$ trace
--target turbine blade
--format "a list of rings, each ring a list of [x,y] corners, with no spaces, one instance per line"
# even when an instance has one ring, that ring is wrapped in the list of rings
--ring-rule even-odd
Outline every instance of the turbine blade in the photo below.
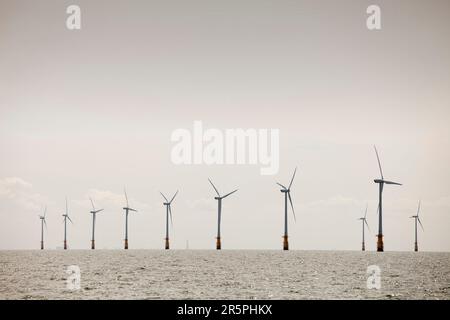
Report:
[[[289,191],[291,187],[295,177],[297,169],[297,166],[295,169],[289,185],[288,189]]]
[[[287,188],[281,184],[277,182],[276,184],[280,186],[284,189],[286,190]]]
[[[370,228],[368,224],[366,219],[364,219],[364,221],[369,231],[370,231]]]
[[[90,199],[92,206],[94,212],[95,210],[95,208],[94,203],[91,197],[88,199]]]
[[[167,203],[168,201],[168,200],[162,192],[160,192],[160,193],[166,201]]]
[[[368,208],[368,204],[367,202],[365,212],[364,219],[366,219]]]
[[[238,189],[235,190],[229,193],[222,197],[222,199],[223,199],[234,193],[238,191]]]
[[[66,202],[66,214],[68,214],[68,202],[67,197],[65,198]]]
[[[208,179],[209,181],[212,186],[219,197],[220,197],[220,195],[217,189],[209,178]]]
[[[98,210],[94,212],[97,213],[98,213],[104,210],[105,209],[98,209]]]
[[[417,212],[417,218],[419,215],[421,205],[421,201],[419,200]]]
[[[137,212],[137,210],[136,209],[128,208],[129,211]]]
[[[384,178],[381,165],[379,155],[376,147],[374,144],[374,149],[376,153],[378,163],[381,176],[382,180],[384,180]]]
[[[73,225],[73,222],[69,216],[67,216],[67,218]]]
[[[44,214],[44,218],[45,220],[47,210],[47,206],[45,206]]]
[[[288,196],[292,210],[292,211],[294,218],[295,223],[296,221],[296,217],[292,201],[291,196],[289,191],[287,192],[288,194]]]
[[[125,186],[124,188],[124,192],[126,200],[127,207],[129,207],[128,197],[127,194]]]
[[[47,226],[46,221],[47,220],[43,219],[43,222],[45,226],[45,227],[47,231]]]
[[[383,179],[384,183],[394,185],[401,185],[403,184],[395,182],[384,180]]]
[[[168,206],[170,219],[172,229],[173,227],[173,223],[172,214],[171,207],[169,204]]]
[[[174,200],[178,193],[178,189],[172,198],[169,202],[170,203],[172,203],[173,199]]]
[[[417,217],[419,223],[423,231],[424,231],[423,225],[422,224],[419,218]]]

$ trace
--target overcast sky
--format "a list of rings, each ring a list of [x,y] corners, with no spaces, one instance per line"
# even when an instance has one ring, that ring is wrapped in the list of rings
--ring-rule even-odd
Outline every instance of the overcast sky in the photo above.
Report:
[[[111,1],[46,1],[0,0],[0,249],[39,249],[40,233],[39,215],[48,206],[47,248],[62,247],[64,199],[67,195],[73,224],[67,229],[70,248],[89,249],[91,222],[89,196],[105,211],[97,215],[97,248],[122,248],[124,235],[123,189],[126,185],[131,205],[140,211],[130,215],[129,248],[164,248],[165,211],[159,191],[169,194],[181,190],[173,205],[174,227],[171,239],[172,248],[184,248],[188,239],[191,249],[211,249],[215,247],[217,204],[207,178],[211,177],[221,192],[239,191],[223,201],[222,244],[223,249],[281,249],[283,229],[283,196],[274,182],[288,183],[295,166],[299,169],[291,191],[298,222],[289,217],[291,249],[360,250],[361,234],[360,218],[368,202],[368,220],[371,230],[365,242],[368,251],[376,248],[378,186],[372,180],[380,176],[372,144],[379,147],[385,177],[405,185],[384,187],[384,220],[385,250],[413,250],[414,233],[413,219],[419,198],[422,202],[422,221],[426,231],[418,233],[420,250],[450,251],[450,191],[450,2],[446,0],[420,1],[286,1],[245,0],[233,1]],[[280,129],[280,171],[275,176],[262,176],[258,165],[174,165],[171,160],[171,133],[178,128],[192,129],[194,120],[201,120],[205,128],[228,129],[233,128]],[[381,6],[382,30],[370,31],[366,28],[366,7],[372,3]],[[66,28],[66,6],[77,3],[81,8],[82,30],[71,31]]]

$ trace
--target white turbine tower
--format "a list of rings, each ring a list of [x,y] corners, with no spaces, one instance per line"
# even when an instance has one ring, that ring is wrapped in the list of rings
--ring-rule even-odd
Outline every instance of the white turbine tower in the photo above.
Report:
[[[282,187],[281,192],[284,193],[284,211],[285,223],[284,227],[283,244],[283,250],[289,250],[288,235],[288,198],[292,209],[292,212],[294,217],[294,221],[296,221],[295,213],[290,193],[292,184],[296,174],[297,168],[295,168],[294,172],[289,185],[287,188],[281,184],[277,182],[278,185]]]
[[[92,220],[93,218],[92,225],[92,232],[91,249],[94,250],[95,248],[95,230],[96,214],[104,210],[105,209],[100,209],[96,210],[92,198],[89,198],[91,202],[93,210],[89,212],[92,214]]]
[[[214,189],[217,195],[214,199],[218,201],[218,225],[216,243],[216,248],[217,250],[221,250],[221,218],[222,204],[222,200],[232,194],[239,190],[237,189],[223,196],[221,196],[219,192],[210,179],[208,179],[210,183]]]
[[[66,198],[66,210],[65,214],[61,215],[64,217],[63,224],[64,222],[64,250],[67,250],[67,220],[69,220],[73,225],[73,222],[69,216],[68,208],[68,204],[67,197]]]
[[[130,211],[132,212],[136,212],[138,211],[134,209],[129,206],[129,203],[125,187],[124,189],[124,191],[126,202],[126,207],[123,207],[123,210],[125,210],[126,221],[125,222],[125,240],[124,249],[128,249],[128,215]]]
[[[47,207],[45,207],[44,213],[41,217],[41,215],[39,215],[39,219],[41,220],[41,250],[44,250],[44,224],[47,229],[46,218]]]
[[[170,248],[169,243],[169,215],[170,217],[170,221],[173,228],[172,212],[171,209],[171,205],[173,201],[178,193],[178,191],[176,191],[176,192],[170,201],[166,198],[164,194],[161,191],[160,194],[162,195],[166,202],[163,203],[164,206],[166,206],[166,230],[165,245],[165,249],[168,250]]]
[[[415,219],[415,238],[414,251],[417,252],[418,250],[418,234],[417,229],[418,231],[417,224],[419,223],[423,231],[424,231],[424,229],[419,217],[419,215],[421,207],[421,201],[419,201],[417,212],[417,214],[410,217]]]
[[[399,183],[386,180],[384,178],[381,166],[380,159],[375,145],[374,147],[377,158],[378,163],[381,177],[381,179],[375,179],[374,182],[379,185],[379,202],[378,206],[379,220],[379,226],[377,238],[377,251],[379,252],[383,252],[384,250],[383,234],[382,221],[382,208],[383,210],[382,203],[382,196],[384,185],[384,184],[397,185],[403,185]]]
[[[369,225],[368,225],[366,217],[367,215],[368,205],[366,205],[366,207],[364,217],[357,219],[362,221],[362,251],[365,251],[365,227],[366,225],[369,231],[370,231]]]

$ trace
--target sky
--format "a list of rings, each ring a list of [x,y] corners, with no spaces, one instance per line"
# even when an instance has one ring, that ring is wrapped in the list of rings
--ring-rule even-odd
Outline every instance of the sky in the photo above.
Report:
[[[370,231],[366,235],[366,250],[376,250],[378,187],[372,180],[380,177],[373,144],[379,148],[385,179],[401,182],[404,186],[386,186],[383,199],[385,251],[413,250],[414,224],[410,216],[416,213],[418,200],[422,201],[421,216],[425,231],[419,231],[419,250],[450,251],[450,173],[448,167],[450,160],[450,2],[446,0],[371,1],[359,0],[295,1],[239,0],[99,1],[0,0],[0,249],[38,249],[40,245],[40,216],[47,205],[46,248],[62,247],[63,233],[62,214],[68,197],[69,213],[74,223],[68,227],[68,242],[71,249],[89,249],[91,221],[89,196],[103,212],[97,216],[96,248],[122,249],[124,235],[123,190],[126,186],[131,206],[139,210],[129,216],[129,246],[138,249],[163,249],[165,233],[165,210],[160,192],[170,195],[180,190],[173,204],[172,248],[184,249],[188,240],[190,249],[214,249],[218,208],[208,178],[212,179],[221,193],[240,190],[223,201],[222,249],[282,249],[284,197],[275,182],[288,183],[295,167],[299,167],[291,191],[297,220],[289,217],[290,248],[301,250],[359,250],[361,245],[361,218],[367,203]],[[205,129],[279,129],[280,168],[276,175],[261,175],[259,165],[175,165],[171,159],[172,133],[179,128],[193,131],[194,121],[201,121]],[[81,7],[81,30],[66,29],[67,7],[73,3]],[[366,29],[367,9],[372,3],[381,6],[381,30]]]

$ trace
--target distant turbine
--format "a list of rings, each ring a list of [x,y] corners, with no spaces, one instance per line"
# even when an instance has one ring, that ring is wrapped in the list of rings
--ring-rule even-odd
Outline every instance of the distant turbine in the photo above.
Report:
[[[292,209],[292,212],[294,217],[294,221],[296,221],[295,213],[291,197],[290,192],[291,187],[296,174],[297,168],[295,168],[294,172],[292,177],[288,188],[279,183],[276,184],[282,187],[280,191],[284,193],[285,203],[285,211],[284,209],[285,217],[285,223],[283,241],[283,250],[289,250],[288,235],[288,198]]]
[[[410,217],[415,219],[415,240],[414,251],[417,252],[418,250],[418,246],[417,227],[417,223],[419,223],[422,229],[423,230],[424,230],[423,226],[420,220],[419,215],[420,210],[421,206],[421,201],[419,201],[417,212],[417,214]]]
[[[217,233],[216,248],[217,250],[221,250],[221,224],[221,219],[222,203],[222,199],[223,199],[239,190],[237,189],[223,196],[221,196],[217,189],[214,185],[210,179],[208,179],[210,183],[214,189],[217,195],[214,199],[218,201],[218,229]]]
[[[160,192],[161,196],[162,195],[166,202],[163,203],[164,206],[166,206],[166,230],[165,245],[165,249],[168,250],[169,248],[169,214],[170,216],[170,221],[173,228],[172,212],[171,209],[171,204],[174,199],[178,193],[178,191],[176,191],[176,192],[170,201],[166,198],[164,194]]]
[[[366,207],[364,217],[357,219],[362,221],[362,251],[365,251],[365,224],[370,232],[370,230],[369,225],[368,225],[366,217],[367,215],[368,205],[366,205]]]
[[[380,159],[375,145],[374,147],[375,151],[381,176],[381,179],[375,179],[374,182],[378,184],[379,184],[379,202],[378,206],[379,216],[379,226],[377,238],[377,251],[379,252],[383,252],[384,250],[383,236],[382,227],[382,195],[384,184],[401,185],[403,185],[402,184],[385,180],[383,174],[381,166]]]
[[[92,206],[93,210],[89,212],[92,214],[93,221],[92,226],[92,232],[91,249],[94,250],[95,248],[95,228],[96,214],[104,210],[105,209],[100,209],[96,210],[94,204],[93,200],[90,197],[90,199]]]
[[[64,250],[67,250],[67,220],[69,220],[73,225],[73,222],[69,216],[68,209],[68,205],[67,196],[66,199],[66,210],[65,214],[61,215],[64,217],[63,224],[64,222]]]
[[[44,224],[47,229],[46,219],[46,215],[47,207],[45,207],[44,214],[41,216],[40,214],[39,217],[41,221],[41,250],[44,250]]]
[[[128,249],[128,215],[129,211],[136,212],[138,211],[129,207],[128,197],[127,196],[126,190],[124,187],[124,191],[126,202],[126,207],[123,208],[123,210],[125,210],[126,219],[125,228],[125,242],[124,249]]]

